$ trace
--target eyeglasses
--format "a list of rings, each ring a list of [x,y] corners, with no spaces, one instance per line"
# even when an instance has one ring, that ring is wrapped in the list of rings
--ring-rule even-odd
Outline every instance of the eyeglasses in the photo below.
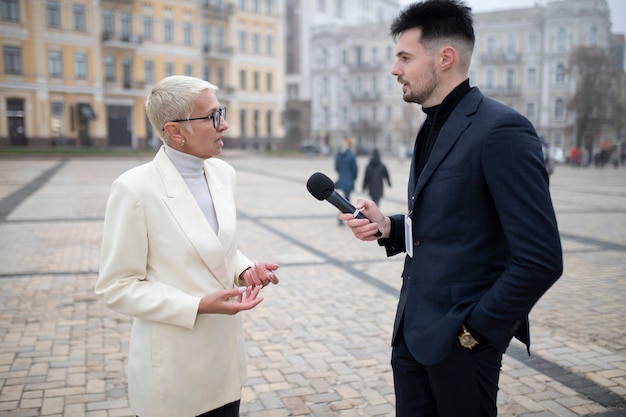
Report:
[[[213,119],[213,127],[218,130],[222,118],[226,121],[226,106],[221,106],[220,108],[207,116],[184,119],[174,120],[170,122],[181,122],[199,120],[204,120]],[[166,128],[161,129],[164,131]]]

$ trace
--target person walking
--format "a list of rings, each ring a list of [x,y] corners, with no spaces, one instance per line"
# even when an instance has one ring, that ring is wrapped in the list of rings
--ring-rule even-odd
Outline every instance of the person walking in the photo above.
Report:
[[[406,213],[387,216],[370,200],[358,199],[356,206],[369,219],[356,219],[350,214],[340,214],[358,240],[377,241],[389,256],[405,253],[402,283],[392,337],[392,357],[397,417],[492,417],[497,415],[496,403],[502,356],[514,336],[530,347],[528,315],[534,305],[563,273],[562,249],[539,138],[532,124],[514,109],[484,96],[477,87],[470,87],[468,75],[475,39],[471,9],[459,0],[426,0],[406,6],[392,23],[391,34],[396,44],[396,60],[390,71],[401,85],[404,101],[421,104],[427,118],[417,133],[409,175]]]
[[[335,169],[338,174],[338,179],[335,184],[335,188],[341,191],[346,200],[350,201],[351,194],[355,187],[355,183],[358,172],[358,166],[355,154],[353,150],[354,146],[354,139],[348,136],[344,138],[342,145],[338,150],[335,157]],[[343,221],[339,219],[338,224],[343,226]]]
[[[254,308],[263,300],[259,290],[270,283],[277,284],[277,264],[252,261],[238,250],[235,198],[236,172],[230,165],[216,157],[221,153],[227,128],[226,108],[220,104],[216,95],[217,87],[201,79],[184,76],[170,76],[157,83],[148,96],[145,105],[147,116],[163,143],[152,161],[125,172],[113,182],[105,213],[99,275],[94,290],[111,310],[133,317],[128,360],[128,391],[131,410],[139,417],[177,416],[238,417],[242,390],[246,372],[244,335],[240,312]]]
[[[382,162],[379,151],[376,147],[372,152],[371,157],[366,167],[363,182],[363,192],[369,192],[369,196],[376,205],[380,208],[380,200],[383,195],[384,182],[385,180],[390,188],[391,186],[390,177],[386,165]]]

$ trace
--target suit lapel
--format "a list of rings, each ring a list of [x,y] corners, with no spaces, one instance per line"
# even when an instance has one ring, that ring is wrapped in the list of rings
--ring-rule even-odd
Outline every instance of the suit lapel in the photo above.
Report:
[[[166,190],[165,203],[184,233],[212,273],[215,278],[226,289],[232,288],[232,280],[228,273],[224,256],[224,251],[220,242],[176,168],[161,149],[155,157],[155,163],[162,177]]]
[[[471,115],[475,113],[483,96],[477,88],[473,88],[463,99],[450,115],[440,131],[432,150],[428,161],[416,182],[409,182],[415,186],[413,193],[416,202],[419,194],[443,160],[471,123]],[[415,176],[414,170],[412,170],[411,177]],[[412,161],[415,163],[415,156]]]

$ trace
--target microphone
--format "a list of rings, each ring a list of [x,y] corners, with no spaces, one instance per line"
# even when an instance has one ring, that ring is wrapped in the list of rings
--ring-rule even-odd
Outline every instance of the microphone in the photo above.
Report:
[[[366,219],[368,218],[355,208],[351,203],[338,193],[335,190],[333,181],[329,177],[322,173],[316,171],[308,180],[306,185],[309,192],[318,200],[325,200],[332,204],[343,213],[349,213],[358,219]],[[376,237],[383,235],[379,230],[375,235]]]

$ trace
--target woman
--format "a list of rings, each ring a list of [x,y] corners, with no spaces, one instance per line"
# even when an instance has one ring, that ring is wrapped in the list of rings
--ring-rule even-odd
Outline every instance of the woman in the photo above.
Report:
[[[279,282],[274,272],[279,266],[272,263],[253,263],[237,249],[236,211],[234,193],[236,173],[230,165],[215,157],[222,152],[224,134],[228,127],[225,108],[220,106],[214,85],[194,77],[175,76],[164,79],[153,88],[146,101],[146,114],[164,144],[152,161],[124,173],[113,183],[105,214],[99,276],[95,290],[112,310],[133,317],[128,363],[129,405],[139,417],[238,416],[246,365],[241,317],[235,313],[253,308],[262,301],[259,291],[263,286]]]
[[[382,163],[378,149],[374,149],[369,162],[366,168],[363,183],[363,192],[369,191],[369,195],[376,205],[380,208],[380,200],[383,195],[384,181],[385,179],[389,187],[391,187],[391,183],[387,167]]]

